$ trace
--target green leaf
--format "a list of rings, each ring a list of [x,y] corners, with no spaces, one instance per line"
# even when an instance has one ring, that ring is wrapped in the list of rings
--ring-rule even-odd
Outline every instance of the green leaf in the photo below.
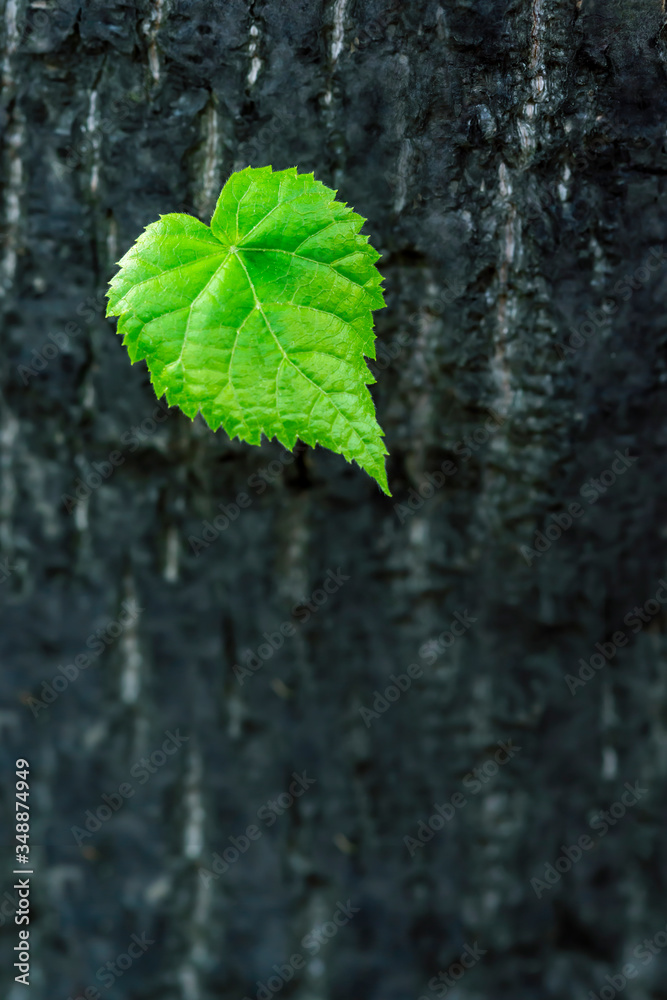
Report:
[[[364,358],[376,358],[372,311],[384,307],[382,279],[375,265],[380,256],[359,231],[366,220],[335,198],[335,192],[295,168],[273,172],[271,167],[245,169],[230,176],[222,191],[209,227],[188,214],[170,214],[149,225],[124,257],[109,287],[107,316],[119,316],[118,328],[132,362],[146,359],[155,391],[193,419],[199,411],[213,431],[222,426],[228,435],[259,445],[262,434],[292,449],[298,438],[312,446],[319,443],[364,467],[388,495],[383,436],[367,386],[375,381]]]

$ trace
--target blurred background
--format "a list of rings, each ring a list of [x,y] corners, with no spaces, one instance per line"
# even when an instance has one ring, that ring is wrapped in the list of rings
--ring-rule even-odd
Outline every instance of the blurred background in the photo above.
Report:
[[[667,819],[666,504],[667,387],[665,230],[666,22],[663,0],[86,0],[2,0],[0,26],[0,309],[2,332],[0,431],[0,727],[3,851],[0,951],[7,1000],[27,995],[14,976],[15,760],[30,761],[31,1000],[404,1000],[445,996],[457,1000],[657,1000],[667,997]],[[132,367],[105,309],[104,294],[117,260],[160,213],[185,211],[208,222],[221,187],[233,169],[267,164],[312,172],[369,220],[365,229],[382,254],[388,308],[377,314],[376,406],[389,446],[390,499],[359,469],[327,451],[241,445],[155,400],[144,363]]]

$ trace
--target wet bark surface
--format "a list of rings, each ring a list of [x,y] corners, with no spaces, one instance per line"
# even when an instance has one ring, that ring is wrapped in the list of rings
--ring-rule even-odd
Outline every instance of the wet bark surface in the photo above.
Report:
[[[610,997],[623,965],[635,965],[624,992],[632,1000],[666,997],[665,822],[667,695],[664,630],[667,474],[665,311],[665,16],[661,0],[271,0],[100,2],[5,0],[2,39],[0,306],[2,310],[0,677],[6,891],[0,937],[8,1000],[24,995],[12,972],[14,760],[30,759],[32,832],[31,997],[190,1000],[291,996],[300,1000],[391,1000],[449,995],[464,1000]],[[234,168],[268,164],[314,172],[366,218],[385,275],[388,308],[377,314],[379,356],[373,393],[389,447],[390,500],[356,467],[319,448],[289,456],[273,441],[253,449],[157,403],[144,364],[132,366],[104,311],[104,292],[116,262],[146,225],[168,211],[186,211],[208,221],[221,186]]]

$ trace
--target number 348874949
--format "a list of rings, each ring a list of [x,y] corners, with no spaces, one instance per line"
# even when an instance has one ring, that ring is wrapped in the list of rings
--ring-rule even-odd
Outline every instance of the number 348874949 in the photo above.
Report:
[[[25,861],[29,852],[28,840],[29,836],[29,818],[30,818],[28,801],[29,793],[29,762],[21,758],[16,761],[16,827],[17,855],[25,855]]]

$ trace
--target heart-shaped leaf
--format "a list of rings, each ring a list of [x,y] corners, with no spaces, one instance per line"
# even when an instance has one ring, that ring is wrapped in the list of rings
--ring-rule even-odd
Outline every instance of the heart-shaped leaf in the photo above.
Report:
[[[193,418],[199,411],[213,431],[222,426],[228,435],[259,445],[262,434],[292,449],[298,438],[312,446],[318,443],[360,464],[389,495],[385,466],[386,450],[368,386],[375,381],[364,359],[376,357],[372,312],[385,306],[380,275],[375,265],[380,256],[359,232],[365,220],[335,198],[335,192],[295,168],[275,172],[268,167],[246,169],[231,175],[221,193],[210,227],[186,214],[170,214],[149,225],[120,262],[120,270],[109,284],[107,316],[119,316],[118,330],[133,362],[146,359],[156,393]]]

